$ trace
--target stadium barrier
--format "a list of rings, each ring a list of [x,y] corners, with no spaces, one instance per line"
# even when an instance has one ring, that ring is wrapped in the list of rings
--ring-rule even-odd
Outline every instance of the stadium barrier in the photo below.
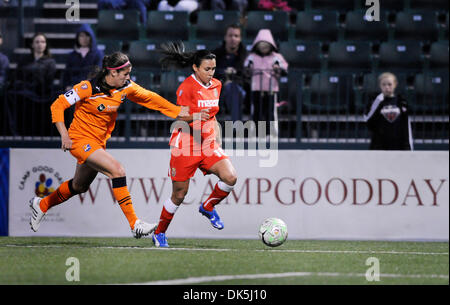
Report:
[[[449,151],[386,152],[382,151],[268,150],[260,149],[255,151],[227,151],[238,173],[238,181],[232,193],[217,208],[226,226],[221,232],[213,229],[208,221],[198,213],[198,205],[208,197],[217,180],[216,176],[204,176],[198,171],[191,182],[189,192],[166,234],[170,237],[203,238],[257,238],[258,227],[263,220],[269,217],[279,217],[287,223],[290,239],[415,240],[449,240]],[[128,224],[113,196],[110,180],[99,174],[86,193],[75,196],[65,203],[51,209],[37,233],[32,232],[29,226],[30,211],[28,205],[30,198],[37,195],[44,196],[58,187],[63,181],[72,178],[76,162],[70,153],[55,149],[10,149],[9,194],[9,236],[110,236],[131,237]],[[171,194],[171,182],[168,176],[170,154],[168,149],[111,149],[107,150],[124,165],[127,173],[127,182],[138,217],[150,222],[157,222],[164,202]],[[273,160],[271,164],[263,163],[269,159]]]

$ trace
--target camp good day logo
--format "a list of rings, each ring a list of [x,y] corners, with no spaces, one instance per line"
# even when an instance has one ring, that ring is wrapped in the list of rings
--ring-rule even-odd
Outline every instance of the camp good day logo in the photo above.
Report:
[[[43,165],[38,165],[40,166],[35,166],[25,172],[20,180],[18,187],[21,190],[25,190],[30,193],[30,197],[34,195],[42,198],[52,193],[63,181],[61,174],[51,167]]]

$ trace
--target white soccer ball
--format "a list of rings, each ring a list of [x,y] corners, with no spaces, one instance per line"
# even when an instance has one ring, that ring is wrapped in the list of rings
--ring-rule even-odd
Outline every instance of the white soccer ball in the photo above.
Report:
[[[285,242],[288,236],[287,226],[281,219],[275,218],[267,218],[261,225],[259,229],[259,236],[263,243],[268,246],[273,247],[279,246]]]

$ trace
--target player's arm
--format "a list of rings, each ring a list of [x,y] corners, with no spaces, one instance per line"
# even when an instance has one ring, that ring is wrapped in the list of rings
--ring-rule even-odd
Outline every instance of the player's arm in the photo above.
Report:
[[[185,117],[189,115],[189,107],[182,107],[175,105],[156,93],[145,89],[132,81],[132,85],[127,92],[127,98],[136,103],[149,109],[158,111],[167,116],[175,119]]]
[[[61,95],[52,103],[51,107],[52,123],[54,123],[61,137],[61,147],[64,151],[66,150],[70,150],[72,146],[72,142],[68,134],[68,131],[65,125],[64,118],[64,111],[82,99],[87,97],[91,95],[92,89],[90,83],[85,81],[74,86],[72,89]]]

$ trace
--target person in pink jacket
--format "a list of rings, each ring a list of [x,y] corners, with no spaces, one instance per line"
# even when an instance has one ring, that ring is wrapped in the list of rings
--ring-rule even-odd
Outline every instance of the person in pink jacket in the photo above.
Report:
[[[277,46],[269,29],[261,29],[258,33],[252,45],[251,51],[245,60],[244,65],[251,76],[251,98],[252,102],[251,111],[254,122],[258,125],[259,121],[266,121],[266,134],[273,137],[278,135],[277,116],[275,104],[277,103],[279,88],[279,79],[282,73],[287,73],[288,65],[282,54],[278,53]],[[272,129],[270,122],[274,122]]]

